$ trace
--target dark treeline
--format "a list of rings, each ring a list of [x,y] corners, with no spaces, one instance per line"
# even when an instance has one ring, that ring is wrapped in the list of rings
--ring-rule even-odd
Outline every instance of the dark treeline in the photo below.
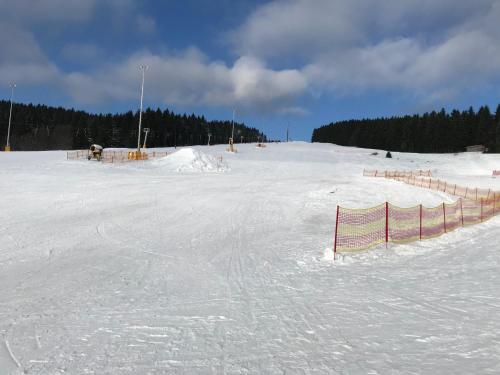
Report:
[[[351,120],[332,123],[313,130],[312,142],[334,143],[339,145],[406,152],[433,153],[459,152],[464,151],[466,146],[475,145],[484,145],[492,152],[500,152],[500,104],[493,115],[487,106],[481,107],[476,113],[473,108],[462,112],[455,110],[447,114],[444,109],[439,112],[432,112],[421,115],[373,119]]]
[[[87,149],[91,143],[96,143],[106,147],[124,147],[133,148],[137,146],[137,138],[139,115],[138,111],[119,114],[92,114],[71,109],[57,108],[40,105],[14,104],[12,118],[10,141],[13,150],[44,150],[67,149]],[[143,113],[142,128],[150,128],[147,141],[147,147],[163,147],[208,144],[208,135],[211,134],[210,143],[215,144],[227,143],[231,133],[231,121],[208,121],[202,116],[173,114],[174,112],[148,109]],[[255,128],[250,128],[240,123],[235,123],[235,142],[257,142],[260,136],[265,141],[265,135]],[[0,101],[0,144],[2,148],[6,141],[10,101]],[[141,145],[145,137],[142,133],[141,138]]]

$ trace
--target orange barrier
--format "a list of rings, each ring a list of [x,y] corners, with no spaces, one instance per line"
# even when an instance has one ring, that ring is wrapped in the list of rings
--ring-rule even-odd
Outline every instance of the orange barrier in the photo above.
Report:
[[[379,244],[391,242],[398,243],[407,243],[437,237],[461,227],[481,223],[500,213],[500,195],[496,194],[492,199],[486,200],[482,199],[478,201],[461,199],[451,204],[443,203],[431,209],[420,205],[408,208],[403,208],[387,203],[367,209],[350,209],[337,206],[334,246],[334,255],[338,252],[351,252],[364,250]]]
[[[463,187],[430,177],[430,171],[368,171],[364,170],[363,175],[373,177],[385,177],[416,186],[441,191],[461,198],[455,202],[450,204],[443,203],[433,208],[428,208],[421,205],[408,208],[403,208],[387,203],[367,209],[350,209],[337,206],[334,246],[334,252],[350,252],[363,250],[385,242],[406,243],[437,237],[461,227],[481,223],[500,213],[500,192],[496,192],[489,189],[483,189]]]
[[[421,170],[413,171],[389,171],[369,170],[363,170],[363,176],[370,177],[383,177],[388,178],[405,177],[409,177],[422,176],[431,177],[432,175],[430,170],[425,171]]]
[[[104,150],[101,156],[101,161],[105,163],[121,163],[130,161],[128,156],[129,150],[111,151]],[[87,159],[89,152],[88,150],[77,150],[73,151],[67,151],[67,159],[72,160]],[[153,152],[147,152],[147,158],[154,158],[165,157],[169,153],[165,152],[151,151]]]
[[[451,195],[458,196],[466,199],[479,200],[483,199],[485,200],[494,199],[494,196],[500,194],[500,192],[496,192],[490,189],[484,189],[463,187],[461,186],[437,179],[411,176],[413,177],[387,177],[389,178],[409,184],[415,186],[441,191]]]

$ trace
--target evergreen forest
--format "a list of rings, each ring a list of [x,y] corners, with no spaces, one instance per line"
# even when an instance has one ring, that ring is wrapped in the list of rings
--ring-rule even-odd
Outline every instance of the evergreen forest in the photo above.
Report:
[[[488,106],[481,106],[477,112],[471,107],[465,111],[454,110],[448,113],[443,109],[438,112],[434,111],[420,115],[410,115],[398,117],[370,119],[350,120],[333,123],[314,129],[312,137],[312,142],[332,143],[347,146],[405,152],[428,153],[452,153],[465,151],[466,146],[477,145],[484,145],[491,152],[500,153],[500,104],[495,113],[491,112]]]
[[[99,144],[105,147],[116,147],[133,148],[137,147],[137,137],[139,117],[139,112],[129,112],[118,114],[93,114],[72,109],[56,108],[43,105],[23,104],[14,103],[11,124],[10,142],[12,149],[17,151],[40,150],[86,149],[93,143]],[[147,140],[147,147],[168,147],[207,144],[210,136],[210,144],[220,144],[227,143],[232,131],[232,121],[208,121],[202,116],[176,114],[168,110],[158,110],[147,109],[143,112],[142,127],[150,129]],[[257,129],[248,127],[241,123],[235,122],[235,142],[249,142],[266,141],[266,136]],[[2,149],[6,141],[10,106],[10,101],[0,101],[0,142]],[[143,133],[140,139],[144,139]]]

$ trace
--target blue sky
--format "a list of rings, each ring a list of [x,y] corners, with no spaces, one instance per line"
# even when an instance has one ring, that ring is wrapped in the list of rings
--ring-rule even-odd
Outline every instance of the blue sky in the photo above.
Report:
[[[283,138],[289,122],[293,139],[309,140],[313,128],[331,122],[345,119],[418,113],[435,109],[465,108],[487,104],[495,110],[500,98],[500,0],[389,0],[373,1],[351,0],[276,0],[272,1],[230,0],[0,0],[0,98],[8,99],[10,95],[9,82],[16,82],[15,100],[84,109],[93,112],[119,112],[138,109],[140,80],[139,65],[147,63],[145,105],[204,115],[210,119],[229,119],[235,107],[237,119],[262,130],[272,138]]]

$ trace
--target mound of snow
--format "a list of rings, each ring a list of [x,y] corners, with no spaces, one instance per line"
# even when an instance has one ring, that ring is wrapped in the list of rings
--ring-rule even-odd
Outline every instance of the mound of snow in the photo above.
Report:
[[[163,158],[154,161],[154,164],[170,170],[174,170],[178,172],[221,172],[229,170],[227,163],[223,160],[194,149],[192,148],[184,148]]]

